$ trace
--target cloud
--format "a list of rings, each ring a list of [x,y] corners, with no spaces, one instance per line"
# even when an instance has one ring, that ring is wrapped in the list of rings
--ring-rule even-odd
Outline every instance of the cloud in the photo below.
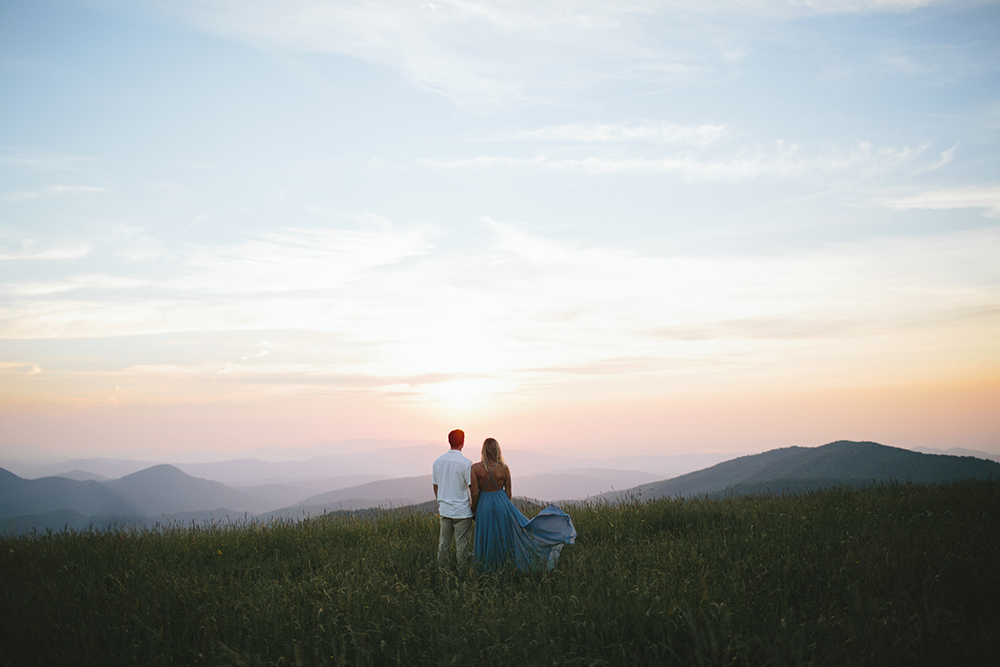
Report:
[[[116,245],[115,254],[128,261],[135,262],[149,261],[166,255],[166,250],[161,240],[145,234],[141,228],[122,225],[117,228],[112,235],[112,240]]]
[[[213,216],[207,211],[205,211],[198,214],[187,223],[187,228],[191,228],[195,227],[208,220]]]
[[[923,0],[884,0],[828,2],[765,1],[740,3],[660,1],[642,2],[491,0],[470,3],[465,0],[408,1],[364,0],[325,2],[318,0],[288,0],[278,3],[261,0],[163,0],[151,3],[161,11],[218,34],[267,46],[295,51],[337,53],[396,69],[420,88],[442,94],[464,108],[503,107],[556,101],[610,81],[633,80],[658,83],[692,79],[707,70],[733,61],[733,49],[717,43],[720,33],[743,30],[755,20],[779,20],[817,14],[905,11],[929,4]]]
[[[370,270],[395,264],[408,258],[425,254],[431,250],[431,239],[439,232],[428,225],[418,225],[399,231],[387,229],[349,230],[328,229],[288,230],[263,234],[260,238],[227,248],[199,248],[189,253],[186,263],[190,271],[187,277],[179,279],[177,287],[186,292],[230,294],[300,291],[308,292],[339,287],[362,278]]]
[[[493,140],[502,141],[568,142],[578,143],[617,143],[638,141],[652,143],[680,143],[704,146],[713,143],[723,134],[725,127],[712,125],[684,126],[662,121],[643,121],[638,123],[626,124],[580,123],[549,126],[532,130],[524,130],[519,132],[497,135]]]
[[[146,288],[150,286],[150,281],[143,279],[132,278],[103,274],[92,274],[77,276],[61,280],[41,282],[19,282],[2,284],[0,288],[11,296],[20,297],[35,297],[61,293],[84,289],[92,289],[112,291],[135,290]]]
[[[944,44],[924,41],[914,44],[891,43],[872,56],[870,61],[861,66],[863,73],[876,76],[895,75],[922,80],[936,87],[987,75],[996,71],[1000,62],[1000,50],[995,40],[970,41],[954,44]]]
[[[51,185],[39,190],[12,192],[4,193],[0,198],[8,202],[12,202],[35,199],[42,197],[55,197],[64,196],[105,194],[113,191],[109,188],[96,186],[62,185]]]
[[[39,374],[43,371],[37,363],[21,362],[0,362],[0,373],[8,373],[6,372],[20,373],[26,375],[34,375]]]
[[[443,94],[461,106],[517,104],[544,93],[542,81],[564,88],[573,87],[581,72],[571,63],[595,48],[608,54],[597,61],[616,60],[614,50],[634,51],[623,38],[614,39],[616,16],[637,11],[610,13],[598,6],[532,5],[525,3],[472,3],[450,0],[439,2],[355,2],[331,3],[297,0],[281,3],[216,1],[207,3],[179,2],[159,4],[162,9],[213,32],[274,47],[303,51],[339,53],[398,69],[419,87]],[[534,63],[535,76],[525,77],[529,64]],[[507,58],[496,58],[497,53],[507,53]],[[590,45],[580,38],[588,34]]]
[[[102,162],[99,158],[85,156],[41,154],[27,155],[9,155],[0,157],[0,165],[4,165],[37,171],[73,171],[78,170],[85,164]]]
[[[944,4],[947,0],[762,0],[751,0],[741,3],[735,13],[746,15],[757,15],[775,18],[785,18],[815,14],[865,14],[891,12],[904,12],[936,4]],[[699,10],[710,13],[716,13],[722,11],[732,11],[732,4],[723,0],[711,0],[698,4]]]
[[[768,152],[738,153],[734,155],[714,159],[684,154],[662,157],[612,155],[577,158],[564,158],[541,155],[530,158],[522,158],[488,155],[471,158],[445,160],[430,158],[420,160],[419,164],[429,168],[442,169],[491,168],[495,167],[540,169],[590,174],[641,173],[647,174],[674,173],[691,179],[737,181],[772,176],[785,178],[836,172],[869,175],[890,171],[917,160],[927,148],[927,144],[899,149],[892,147],[876,148],[864,141],[849,149],[803,156],[798,145],[777,142],[775,148]]]
[[[933,163],[922,168],[920,171],[932,171],[940,168],[952,162],[955,154],[958,148],[957,144],[949,149],[942,151],[938,160]]]
[[[199,248],[150,290],[106,283],[106,290],[69,290],[37,299],[27,287],[0,306],[0,338],[85,338],[109,341],[128,335],[168,335],[197,342],[190,354],[174,347],[178,360],[138,364],[121,372],[162,377],[165,383],[182,382],[198,395],[210,380],[219,391],[329,394],[335,391],[387,392],[401,399],[456,401],[558,386],[567,393],[586,382],[638,378],[628,391],[654,391],[680,377],[697,382],[719,372],[742,374],[802,373],[854,364],[869,374],[914,350],[963,358],[984,349],[1000,321],[999,230],[989,228],[914,238],[888,238],[764,256],[691,256],[658,255],[539,236],[526,227],[485,219],[488,241],[459,251],[433,244],[434,231],[421,227],[374,230],[280,230],[231,246]],[[234,343],[218,341],[220,332],[259,352],[242,359],[232,353]],[[262,337],[281,341],[281,355],[266,354],[276,347]],[[949,340],[945,349],[933,341]]]
[[[901,197],[887,197],[881,200],[881,204],[887,207],[900,210],[917,209],[945,210],[950,209],[973,208],[983,208],[987,217],[1000,218],[1000,185],[989,184],[945,189],[929,190],[913,195]]]
[[[254,329],[340,331],[357,340],[393,341],[435,336],[449,323],[461,331],[492,338],[489,322],[505,321],[503,338],[514,332],[589,321],[600,329],[612,324],[647,336],[650,329],[745,321],[783,322],[788,313],[807,314],[806,322],[831,322],[844,315],[858,316],[858,303],[865,303],[865,313],[880,317],[887,312],[881,304],[868,309],[869,299],[853,300],[880,285],[917,294],[931,283],[958,283],[998,246],[997,233],[850,244],[812,252],[762,257],[662,257],[605,247],[588,247],[532,234],[522,228],[485,219],[492,238],[486,246],[456,255],[431,244],[423,227],[370,232],[335,230],[279,231],[235,246],[197,249],[177,275],[156,281],[161,297],[141,293],[154,282],[96,274],[45,284],[7,283],[8,291],[22,297],[92,288],[110,292],[108,301],[93,301],[93,293],[76,301],[22,301],[17,309],[87,319],[86,335],[109,335],[155,331],[242,328]],[[115,292],[138,293],[143,299],[116,304]],[[274,345],[260,340],[259,357]],[[669,324],[661,321],[664,307],[672,313]]]
[[[10,250],[4,247],[0,247],[0,261],[9,260],[40,260],[63,259],[74,259],[86,256],[90,251],[90,245],[81,242],[38,249],[33,248],[34,242],[30,240],[24,240],[20,251]]]

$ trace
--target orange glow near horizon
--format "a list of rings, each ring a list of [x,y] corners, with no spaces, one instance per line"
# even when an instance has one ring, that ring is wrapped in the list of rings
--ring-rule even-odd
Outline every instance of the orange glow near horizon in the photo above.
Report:
[[[442,443],[451,428],[463,428],[473,443],[492,436],[509,448],[534,450],[563,449],[599,456],[720,451],[744,454],[790,445],[816,446],[839,439],[870,440],[895,446],[960,447],[1000,453],[1000,379],[913,384],[746,391],[721,390],[663,396],[658,399],[567,403],[555,399],[530,401],[496,407],[430,404],[350,397],[260,399],[244,403],[209,402],[147,405],[126,403],[37,405],[21,402],[0,412],[4,443],[70,452],[82,457],[102,455],[129,458],[182,459],[208,451],[230,454],[257,447],[310,446],[319,442],[356,438],[421,439]]]
[[[442,257],[369,271],[381,254],[417,253],[427,245],[427,231],[380,228],[372,233],[273,235],[265,241],[194,255],[189,275],[176,278],[171,290],[195,290],[192,276],[202,276],[232,293],[232,303],[206,291],[183,308],[151,301],[143,307],[58,301],[41,310],[27,301],[20,316],[7,322],[6,359],[0,366],[3,444],[74,451],[83,456],[111,452],[151,453],[236,452],[249,447],[299,445],[353,438],[436,438],[457,425],[529,448],[559,447],[591,452],[756,451],[794,443],[819,445],[837,438],[883,440],[910,445],[1000,447],[998,416],[1000,315],[988,306],[993,292],[942,284],[913,259],[951,253],[953,261],[1000,247],[1000,233],[975,232],[939,249],[933,240],[907,241],[886,258],[844,246],[811,256],[679,260],[557,242],[490,221],[495,237],[486,258]],[[304,245],[314,256],[357,249],[359,266],[323,273],[335,297],[285,297],[267,290],[304,291],[308,283],[293,270]],[[482,279],[457,283],[450,276],[480,274],[478,261],[496,265]],[[360,272],[350,292],[335,287],[352,269]],[[654,287],[666,279],[694,288],[665,292]],[[974,274],[983,263],[953,269]]]

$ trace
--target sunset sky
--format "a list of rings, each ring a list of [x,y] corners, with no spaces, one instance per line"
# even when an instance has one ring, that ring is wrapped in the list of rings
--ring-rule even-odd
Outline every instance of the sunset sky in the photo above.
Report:
[[[443,438],[452,427],[520,449],[563,448],[595,454],[737,452],[856,439],[898,446],[961,447],[1000,453],[1000,6],[991,3],[891,0],[696,2],[519,1],[0,0],[0,458],[34,447],[86,456],[164,457],[360,438]]]

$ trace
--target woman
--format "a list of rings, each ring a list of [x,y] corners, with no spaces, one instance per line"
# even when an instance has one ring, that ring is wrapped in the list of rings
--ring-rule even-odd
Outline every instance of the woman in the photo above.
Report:
[[[552,504],[529,521],[511,502],[511,473],[503,458],[498,441],[488,437],[483,443],[481,461],[472,465],[472,501],[475,520],[474,558],[479,566],[488,571],[497,571],[510,561],[520,570],[552,569],[564,544],[574,544],[576,533],[570,516]]]

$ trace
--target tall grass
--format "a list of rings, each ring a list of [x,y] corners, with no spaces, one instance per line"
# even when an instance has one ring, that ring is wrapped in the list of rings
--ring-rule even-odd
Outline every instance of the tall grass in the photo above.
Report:
[[[990,664],[1000,652],[1000,483],[978,481],[935,487],[896,485],[857,490],[838,489],[786,497],[750,497],[720,500],[666,500],[569,508],[579,533],[576,547],[566,547],[555,571],[542,574],[457,574],[436,569],[437,518],[431,514],[390,512],[374,516],[235,526],[173,527],[148,531],[66,532],[0,540],[0,664],[199,665],[516,665],[889,665]]]

